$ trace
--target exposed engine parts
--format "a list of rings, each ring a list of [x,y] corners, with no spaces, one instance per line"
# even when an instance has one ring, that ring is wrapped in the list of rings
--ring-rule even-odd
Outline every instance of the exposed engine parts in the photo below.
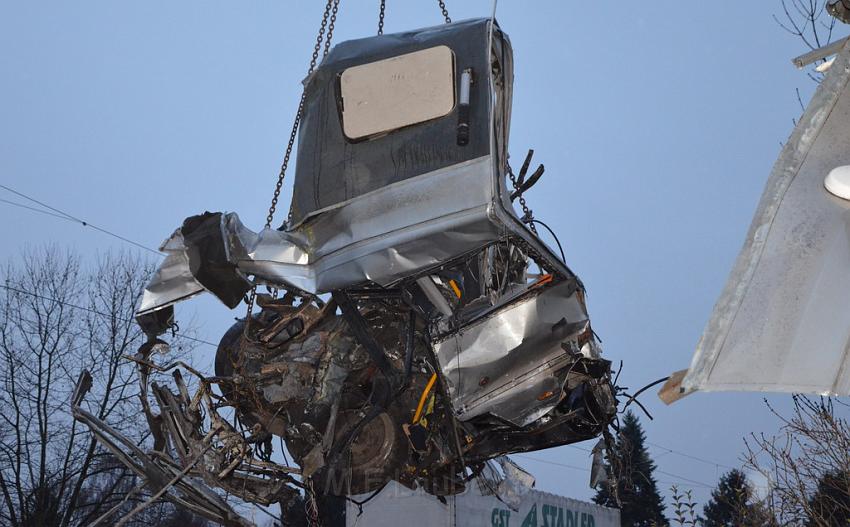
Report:
[[[303,474],[323,483],[331,494],[362,494],[379,488],[390,479],[437,494],[451,494],[463,488],[465,464],[478,464],[508,452],[533,450],[594,437],[608,424],[616,408],[610,383],[609,364],[594,351],[595,341],[586,322],[568,324],[565,319],[537,329],[544,334],[522,336],[527,343],[524,360],[515,365],[507,356],[477,359],[478,365],[462,369],[453,368],[455,335],[450,329],[443,336],[428,323],[431,311],[439,312],[415,281],[409,289],[361,291],[335,294],[327,303],[305,297],[297,306],[293,294],[277,299],[262,295],[257,297],[261,312],[253,317],[246,332],[244,320],[234,325],[223,338],[216,357],[216,372],[224,397],[233,404],[241,420],[283,438]],[[487,328],[489,338],[509,338],[509,324],[533,320],[521,307],[540,309],[562,286],[550,282],[532,286],[502,313],[493,313],[490,319],[502,324],[502,330]],[[458,270],[446,270],[435,289],[444,302],[459,305],[473,289]],[[491,308],[484,295],[458,306],[458,314]],[[528,364],[542,348],[550,355],[545,362]],[[493,268],[496,275],[511,276],[506,264]]]

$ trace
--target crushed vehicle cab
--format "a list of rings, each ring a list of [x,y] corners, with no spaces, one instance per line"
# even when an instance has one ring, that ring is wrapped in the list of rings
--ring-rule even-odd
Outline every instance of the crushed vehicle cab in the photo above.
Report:
[[[604,360],[589,321],[582,282],[537,236],[521,195],[543,174],[542,166],[527,179],[530,153],[517,177],[508,166],[508,148],[513,78],[512,50],[508,37],[492,19],[479,19],[339,43],[306,80],[290,216],[279,229],[248,230],[233,213],[206,213],[188,218],[161,247],[167,256],[144,293],[137,320],[152,340],[173,323],[173,303],[207,291],[233,309],[247,296],[259,308],[226,332],[217,351],[215,375],[201,381],[220,387],[219,406],[231,406],[255,441],[280,436],[316,492],[345,495],[375,491],[391,479],[439,495],[454,494],[491,459],[510,453],[537,450],[598,437],[617,413],[609,361]],[[179,435],[181,445],[209,438],[202,422],[188,420],[163,434]],[[240,467],[224,476],[263,478],[242,455]],[[149,352],[137,357],[142,368],[150,368]],[[220,467],[209,463],[196,469],[213,474]],[[514,211],[515,200],[523,202],[524,218]],[[216,463],[230,465],[237,458],[224,456]],[[267,286],[269,294],[256,293],[256,286]]]

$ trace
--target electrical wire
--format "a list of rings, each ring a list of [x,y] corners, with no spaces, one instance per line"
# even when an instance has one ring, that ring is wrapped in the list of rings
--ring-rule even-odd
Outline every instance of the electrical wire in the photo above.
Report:
[[[560,242],[557,236],[551,228],[545,223],[539,220],[534,218],[530,218],[531,223],[537,223],[544,227],[553,237],[558,247],[563,262],[566,264],[566,260],[564,251]]]
[[[26,290],[9,286],[9,285],[0,284],[0,288],[10,291],[57,303],[58,304],[106,317],[111,317],[114,315],[98,311],[94,309],[74,304]],[[212,346],[216,348],[219,346],[213,342],[185,335],[180,335],[181,338],[191,341]],[[134,321],[121,317],[114,317],[118,320],[125,323]]]
[[[725,468],[731,470],[736,469],[736,467],[731,466],[720,463],[679,451],[654,443],[650,441],[646,441],[647,444],[663,450],[667,453],[673,454],[696,461],[698,461],[711,466]],[[588,453],[592,453],[592,450],[575,445],[565,445],[568,447]]]
[[[146,251],[159,255],[162,255],[159,251],[127,238],[116,233],[88,222],[57,208],[51,206],[30,196],[2,184],[0,184],[1,188],[18,196],[43,207],[53,212],[49,212],[6,200],[2,200],[2,202],[56,217],[82,225],[84,227],[89,227],[100,232],[135,246]]]
[[[732,470],[737,468],[731,466],[720,463],[689,454],[683,452],[677,451],[653,442],[647,441],[647,444],[663,450],[670,453],[696,461],[698,461],[711,466],[717,467],[721,467]]]
[[[588,472],[591,470],[586,467],[582,467],[561,463],[549,460],[546,460],[530,456],[524,455],[510,455],[513,457],[520,458],[551,465],[558,466],[566,468]]]
[[[658,481],[661,483],[670,484],[685,483],[706,488],[714,488],[715,486],[711,485],[678,475],[656,469],[657,472],[677,479],[679,481]],[[590,469],[583,467],[579,467],[572,465],[557,462],[524,455],[514,455],[514,457],[531,460],[537,462],[586,472],[590,472]]]
[[[41,209],[36,208],[12,201],[4,199],[0,199],[0,202],[39,213],[75,223],[74,221],[64,216],[57,214]]]
[[[717,467],[723,467],[731,469],[734,469],[734,467],[717,463],[684,453],[673,450],[648,441],[647,444],[663,449],[670,453],[676,454],[684,457],[698,461]],[[709,486],[701,482],[687,478],[683,476],[667,472],[660,469],[656,469],[658,473],[680,479],[684,482],[713,488],[713,486]],[[589,453],[593,453],[591,450],[575,445],[565,445],[571,448]],[[540,462],[544,462],[546,461],[534,458],[528,458]],[[570,466],[569,468],[579,468]]]

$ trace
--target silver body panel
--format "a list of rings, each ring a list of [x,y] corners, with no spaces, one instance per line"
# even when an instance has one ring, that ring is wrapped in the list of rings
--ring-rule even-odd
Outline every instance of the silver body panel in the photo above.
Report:
[[[702,390],[771,391],[850,395],[850,202],[832,195],[824,189],[824,177],[836,166],[850,165],[850,48],[846,43],[782,151],[768,181],[743,247],[699,342],[688,373],[681,384],[684,391]]]
[[[528,294],[508,306],[472,323],[446,338],[433,344],[458,416],[464,421],[488,412],[521,426],[531,423],[553,408],[561,399],[564,377],[555,374],[574,360],[560,344],[586,329],[588,317],[585,308],[579,299],[575,285],[569,282],[563,282],[536,294]],[[544,393],[552,393],[549,397],[539,399]]]
[[[246,228],[233,213],[222,216],[220,237],[227,250],[228,258],[244,276],[253,275],[257,283],[296,288],[311,293],[320,294],[370,281],[382,286],[392,285],[397,280],[417,274],[500,239],[506,231],[491,212],[497,201],[492,180],[493,160],[488,156],[403,181],[321,211],[314,212],[291,232],[268,229],[255,233]],[[185,245],[178,242],[179,232],[162,246],[168,256],[145,291],[139,309],[140,315],[159,309],[205,290],[190,273]]]
[[[480,247],[499,238],[502,230],[491,220],[489,212],[493,202],[492,159],[488,156],[399,182],[327,209],[312,213],[293,232],[266,231],[250,252],[247,259],[239,262],[239,268],[265,281],[288,283],[308,292],[322,293],[370,281],[386,287],[399,279],[416,274]],[[283,243],[288,241],[306,249],[301,262],[290,262],[290,253]],[[298,265],[303,271],[295,275],[292,264]],[[301,283],[291,283],[292,276],[299,276]]]
[[[181,233],[179,229],[161,245],[160,250],[166,254],[166,258],[160,265],[143,293],[139,308],[139,314],[152,311],[166,307],[204,292],[203,286],[196,280],[191,271],[188,257]]]

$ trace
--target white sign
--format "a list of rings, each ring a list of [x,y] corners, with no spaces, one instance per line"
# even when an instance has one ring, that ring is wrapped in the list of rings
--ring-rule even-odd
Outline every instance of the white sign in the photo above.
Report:
[[[359,507],[349,502],[346,512],[346,524],[350,527],[359,526],[391,527],[421,525],[455,527],[620,527],[619,510],[539,491],[533,490],[524,495],[517,511],[512,510],[492,495],[482,495],[475,483],[469,483],[466,492],[446,499],[446,504],[441,503],[438,499],[421,491],[411,491],[392,481],[380,494],[364,505],[362,514],[358,520]]]

